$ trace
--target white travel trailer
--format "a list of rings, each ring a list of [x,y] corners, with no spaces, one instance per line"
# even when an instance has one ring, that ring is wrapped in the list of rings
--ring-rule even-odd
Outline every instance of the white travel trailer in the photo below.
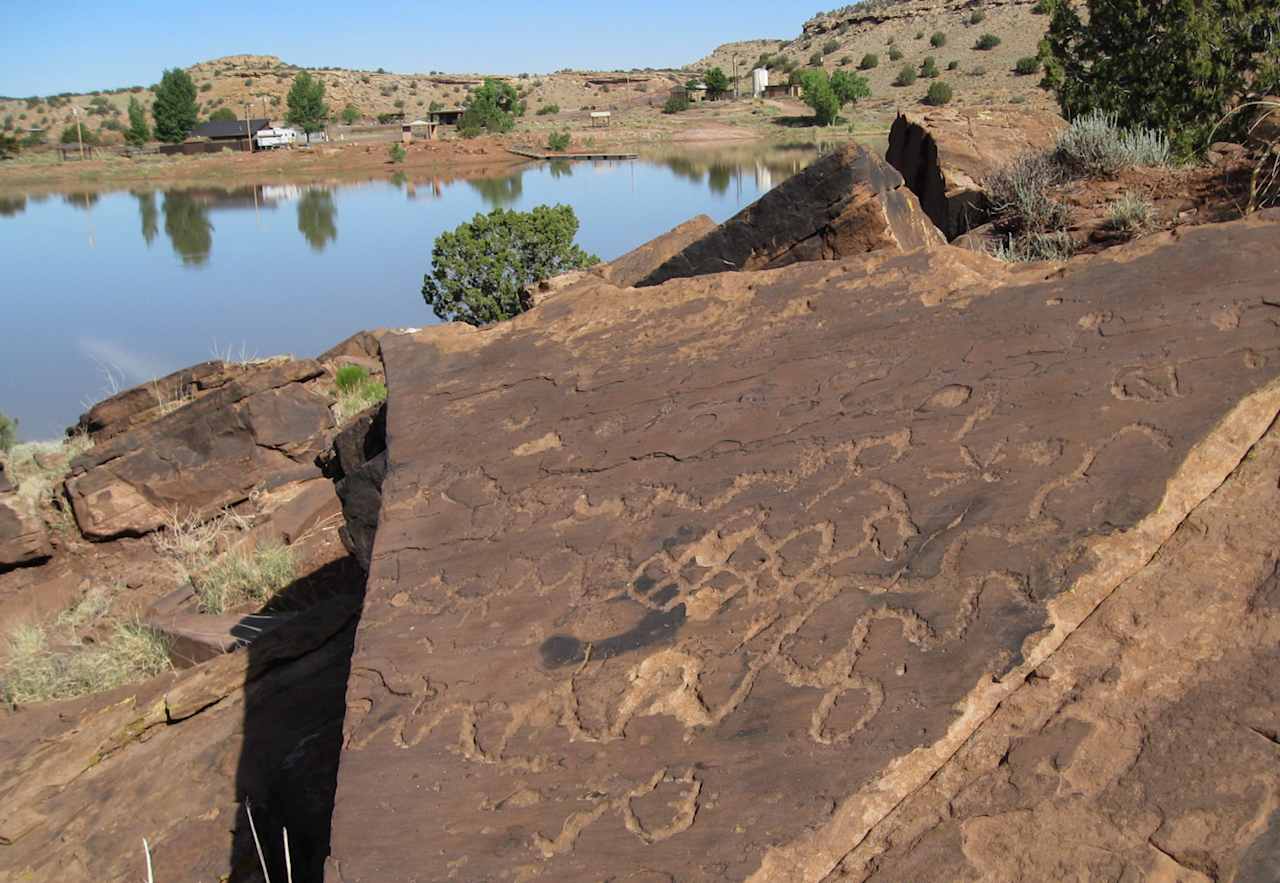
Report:
[[[290,147],[297,143],[300,134],[294,129],[290,128],[263,128],[256,133],[257,148],[264,149]]]

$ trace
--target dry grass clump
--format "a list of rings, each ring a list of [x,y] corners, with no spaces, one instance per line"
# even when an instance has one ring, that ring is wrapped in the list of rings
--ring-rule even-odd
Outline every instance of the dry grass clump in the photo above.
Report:
[[[115,591],[111,589],[94,589],[48,624],[29,624],[18,626],[7,635],[3,647],[3,662],[0,666],[0,693],[10,705],[65,699],[101,692],[152,677],[170,670],[169,645],[164,636],[134,620],[115,620],[110,613]]]
[[[1065,230],[1071,223],[1070,208],[1053,197],[1053,190],[1067,179],[1063,169],[1048,153],[1027,153],[993,173],[985,184],[991,210],[997,220],[1021,233],[1044,233]]]
[[[1075,250],[1074,240],[1066,232],[1048,233],[1033,232],[1019,235],[1010,235],[1003,238],[988,248],[988,253],[1000,260],[1008,262],[1024,262],[1065,260],[1071,257]]]
[[[7,468],[15,484],[19,485],[19,496],[32,505],[39,505],[51,499],[57,488],[66,477],[71,461],[93,446],[86,434],[78,433],[60,440],[22,443],[14,446],[7,456]],[[37,456],[48,465],[42,467],[37,460]]]
[[[1108,209],[1107,228],[1117,232],[1135,235],[1151,227],[1154,217],[1154,206],[1147,200],[1133,193],[1126,193],[1110,204]]]
[[[226,509],[213,519],[202,521],[192,518],[172,517],[166,529],[157,534],[154,540],[157,550],[174,560],[180,579],[190,582],[196,594],[200,608],[204,613],[219,614],[246,604],[261,605],[295,580],[296,570],[292,550],[278,542],[264,543],[250,548],[236,545],[250,525],[247,518]]]

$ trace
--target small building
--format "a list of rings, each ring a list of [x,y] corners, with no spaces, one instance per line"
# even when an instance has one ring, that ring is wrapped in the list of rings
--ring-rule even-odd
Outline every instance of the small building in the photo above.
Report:
[[[459,107],[454,107],[450,108],[443,108],[431,111],[428,114],[430,122],[437,125],[456,126],[459,122],[465,110]]]
[[[194,139],[204,139],[221,149],[222,147],[247,151],[252,149],[251,139],[261,130],[270,127],[270,120],[262,118],[248,120],[246,128],[246,120],[230,120],[210,121],[197,125],[189,136]]]
[[[419,119],[411,122],[403,123],[401,129],[401,143],[412,143],[415,134],[427,140],[434,140],[436,136],[437,124]]]
[[[592,111],[590,114],[591,123],[593,128],[609,128],[611,120],[611,111]]]
[[[671,89],[671,96],[678,99],[683,99],[690,103],[703,102],[706,98],[708,93],[706,85],[700,84],[680,85],[676,86]]]
[[[767,85],[764,90],[763,97],[768,98],[800,97],[801,89],[799,85],[783,84],[777,84]]]

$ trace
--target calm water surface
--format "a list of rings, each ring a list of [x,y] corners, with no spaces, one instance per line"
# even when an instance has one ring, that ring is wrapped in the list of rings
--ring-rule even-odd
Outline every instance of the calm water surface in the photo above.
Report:
[[[0,265],[3,269],[0,351],[0,410],[19,419],[23,440],[58,436],[90,404],[112,392],[216,356],[315,355],[362,328],[424,326],[437,321],[419,293],[436,235],[496,206],[524,210],[543,203],[572,204],[580,220],[579,244],[608,261],[701,212],[723,221],[812,160],[814,151],[678,154],[626,162],[540,164],[486,180],[395,179],[352,183],[267,185],[31,195],[0,194]]]

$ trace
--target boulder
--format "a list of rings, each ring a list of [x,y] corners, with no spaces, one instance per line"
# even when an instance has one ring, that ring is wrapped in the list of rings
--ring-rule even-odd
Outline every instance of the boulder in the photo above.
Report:
[[[934,247],[944,241],[897,172],[859,145],[850,144],[826,155],[723,224],[676,253],[634,283],[635,287],[655,286],[671,279],[732,271],[770,269],[808,261],[832,260],[882,249],[903,250]]]
[[[380,360],[380,339],[388,333],[387,329],[377,329],[370,331],[360,331],[316,357],[318,361],[323,363],[335,361],[340,357],[347,356],[375,360]]]
[[[194,613],[172,613],[165,616],[152,617],[144,620],[145,624],[168,639],[170,659],[175,668],[184,669],[249,646],[264,635],[288,621],[289,617],[281,614],[230,614],[214,615]]]
[[[986,221],[984,181],[994,171],[1024,153],[1052,148],[1066,123],[1062,118],[1048,111],[977,107],[960,109],[942,108],[922,113],[899,113],[891,127],[886,161],[900,172],[926,214],[949,240]]]
[[[550,880],[819,881],[838,879],[1043,881],[1080,866],[1105,879],[1173,879],[1194,866],[1225,880],[1275,854],[1280,778],[1274,774],[1280,622],[1275,495],[1280,473],[1280,340],[1275,333],[1280,224],[1262,218],[1163,234],[1058,268],[1015,268],[952,246],[673,281],[635,297],[622,288],[568,293],[489,332],[440,327],[383,340],[389,384],[379,505],[362,501],[361,531],[378,515],[350,678],[327,881],[524,877]],[[347,437],[344,473],[382,446]]]
[[[1249,139],[1254,145],[1265,148],[1270,147],[1274,149],[1280,144],[1280,96],[1267,96],[1259,101],[1261,106],[1257,109],[1254,119],[1249,128]]]
[[[47,528],[43,520],[16,494],[0,495],[0,573],[18,566],[40,563],[49,558],[53,552]]]
[[[301,360],[279,363],[245,375],[176,410],[98,445],[74,461],[66,486],[80,532],[90,540],[142,535],[161,527],[171,516],[208,518],[222,508],[244,500],[256,486],[320,475],[312,461],[328,445],[327,434],[332,429],[331,394],[309,382],[324,373],[317,361]]]
[[[713,219],[704,214],[696,216],[654,239],[611,261],[593,267],[589,271],[619,288],[633,287],[663,264],[696,242],[714,231],[717,226]]]

